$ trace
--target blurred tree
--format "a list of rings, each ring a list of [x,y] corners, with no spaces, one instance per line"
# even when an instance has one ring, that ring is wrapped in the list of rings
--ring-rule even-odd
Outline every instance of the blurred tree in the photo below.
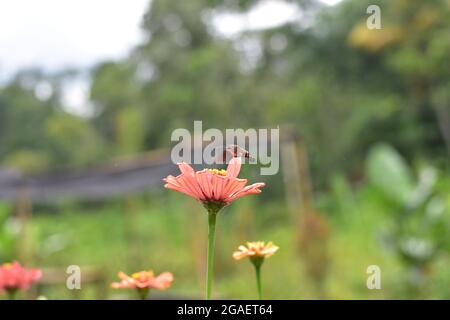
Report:
[[[145,39],[127,58],[118,61],[101,63],[92,70],[91,96],[94,110],[92,119],[86,121],[65,114],[60,98],[62,81],[55,83],[38,72],[21,74],[0,89],[0,159],[11,159],[32,158],[35,151],[38,167],[53,165],[57,163],[84,163],[117,154],[140,151],[168,145],[172,129],[182,127],[191,128],[194,120],[202,120],[207,128],[265,127],[291,123],[301,131],[310,153],[314,182],[320,188],[328,184],[329,177],[340,171],[359,179],[364,174],[363,161],[369,146],[380,140],[387,141],[396,146],[408,160],[416,158],[445,159],[446,146],[450,141],[450,101],[448,57],[450,49],[448,0],[423,1],[345,0],[334,6],[327,6],[316,0],[287,0],[299,18],[273,28],[244,31],[234,37],[225,37],[216,31],[213,17],[225,13],[246,14],[265,2],[261,0],[204,0],[192,2],[171,0],[153,0],[142,22]],[[368,4],[378,4],[382,10],[382,30],[370,30],[365,27]],[[77,155],[67,145],[68,140],[87,141],[83,156]],[[42,88],[42,82],[49,82],[53,91],[47,98]]]
[[[61,92],[65,75],[49,76],[38,70],[25,70],[20,72],[8,83],[0,89],[0,161],[5,165],[15,167],[25,171],[38,171],[47,170],[56,166],[70,166],[84,164],[98,158],[103,151],[103,143],[89,121],[66,112],[61,102]]]
[[[101,133],[111,152],[127,151],[137,151],[142,149],[141,145],[136,146],[133,142],[132,147],[124,146],[125,141],[129,141],[123,135],[130,136],[122,128],[127,114],[136,113],[141,114],[137,118],[143,119],[141,110],[138,108],[140,95],[139,86],[134,77],[136,68],[131,62],[125,61],[115,63],[111,62],[103,63],[96,67],[93,73],[94,79],[91,88],[91,98],[94,102],[95,114],[97,115],[92,121],[96,128]],[[139,134],[139,132],[144,130],[143,122],[138,121],[127,128],[133,132]],[[139,138],[131,138],[132,141]]]
[[[45,120],[52,112],[53,105],[51,101],[42,101],[37,99],[33,90],[38,81],[38,76],[35,72],[29,73],[23,73],[19,75],[0,91],[0,157],[2,158],[16,151],[24,148],[33,149],[45,148],[46,140],[36,138],[43,135],[43,129],[42,124]]]
[[[191,128],[194,120],[203,120],[205,126],[223,128],[230,127],[232,123],[246,125],[252,120],[257,119],[257,114],[250,109],[245,101],[246,79],[240,70],[237,56],[230,42],[211,36],[204,18],[210,1],[182,2],[172,0],[166,1],[154,0],[149,11],[144,17],[143,27],[148,39],[131,54],[129,61],[117,64],[107,64],[99,67],[94,73],[94,80],[92,90],[92,98],[100,110],[96,122],[108,126],[107,135],[116,136],[115,143],[123,139],[116,137],[121,132],[118,126],[119,117],[133,117],[142,119],[134,124],[141,130],[133,130],[137,136],[143,133],[143,137],[127,138],[135,143],[144,142],[139,148],[151,148],[167,145],[172,130],[179,127]],[[125,116],[120,110],[122,109],[136,109]]]
[[[393,78],[389,79],[378,73],[377,77],[382,89],[393,93],[399,96],[398,110],[397,115],[403,118],[411,117],[406,125],[412,121],[415,125],[416,135],[412,134],[411,130],[406,129],[414,140],[409,145],[414,143],[417,151],[421,152],[425,149],[433,155],[443,155],[445,142],[450,153],[450,120],[448,104],[450,91],[446,90],[447,94],[443,94],[442,88],[447,86],[450,79],[450,69],[449,62],[446,58],[450,52],[449,22],[450,14],[450,4],[446,0],[420,1],[411,1],[400,0],[396,1],[378,1],[383,13],[383,30],[362,28],[364,21],[355,24],[348,38],[350,46],[357,49],[363,54],[378,58],[384,68],[391,70]],[[407,150],[403,144],[403,151]]]
[[[61,111],[56,112],[46,119],[44,123],[44,127],[46,139],[49,146],[49,151],[53,157],[53,164],[63,164],[75,166],[85,165],[105,156],[105,143],[89,122],[85,119]],[[73,147],[76,143],[76,148]]]

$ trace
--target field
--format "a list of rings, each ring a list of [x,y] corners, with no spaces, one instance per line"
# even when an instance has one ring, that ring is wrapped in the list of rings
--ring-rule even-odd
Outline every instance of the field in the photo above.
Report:
[[[370,191],[360,193],[351,212],[341,212],[328,207],[326,216],[331,226],[329,245],[330,260],[323,292],[319,293],[305,270],[296,240],[298,231],[283,203],[262,204],[250,199],[246,199],[227,208],[219,218],[217,239],[215,297],[229,299],[252,299],[256,295],[253,271],[248,261],[233,261],[230,254],[245,240],[272,240],[282,249],[265,263],[263,277],[266,297],[270,299],[380,299],[405,297],[405,270],[393,253],[383,247],[379,235],[386,226],[379,218],[380,210],[370,199]],[[153,296],[163,298],[202,298],[204,286],[204,262],[206,250],[206,215],[199,204],[180,195],[151,194],[146,197],[129,199],[134,203],[135,212],[126,212],[121,201],[92,209],[84,210],[75,206],[61,211],[36,215],[33,220],[34,247],[39,254],[35,262],[44,267],[59,267],[64,268],[73,263],[81,266],[100,266],[109,282],[115,281],[117,270],[130,271],[151,268],[157,272],[170,271],[174,273],[175,281],[170,291],[163,293],[155,292]],[[426,298],[448,298],[450,278],[446,267],[449,256],[445,255],[435,263],[426,290],[419,295]],[[382,290],[369,290],[366,285],[367,277],[366,268],[374,263],[382,269]],[[62,284],[46,287],[42,294],[55,298],[70,298],[70,292]],[[133,292],[125,293],[109,288],[108,297],[115,298],[133,297]],[[83,298],[96,297],[92,287],[83,291]]]

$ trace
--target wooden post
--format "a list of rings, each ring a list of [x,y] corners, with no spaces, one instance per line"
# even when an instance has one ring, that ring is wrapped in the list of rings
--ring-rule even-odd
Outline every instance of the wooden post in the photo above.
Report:
[[[33,264],[32,232],[31,228],[32,210],[32,205],[27,187],[23,186],[18,192],[18,196],[16,202],[16,210],[15,214],[19,222],[20,228],[20,236],[17,245],[17,253],[18,259],[22,265],[29,267]],[[38,293],[36,287],[33,287],[25,293],[26,299],[32,299],[36,298]]]
[[[127,246],[128,258],[128,269],[133,270],[141,267],[140,246],[139,239],[139,235],[136,229],[137,223],[137,211],[134,199],[128,196],[126,196],[123,203],[124,219],[124,229]]]
[[[325,298],[324,282],[328,271],[327,267],[329,264],[328,243],[330,235],[330,229],[326,219],[320,214],[316,212],[314,205],[314,201],[309,170],[308,157],[304,141],[296,135],[291,128],[283,138],[282,150],[282,157],[283,173],[288,204],[295,226],[295,230],[300,256],[304,265],[306,273],[313,281],[316,289],[316,293],[319,298]]]
[[[314,200],[311,183],[309,165],[307,153],[305,145],[303,139],[298,139],[296,145],[296,149],[298,164],[298,173],[300,180],[300,193],[302,209],[303,212],[308,212],[313,211],[314,207]]]
[[[303,214],[310,211],[313,207],[313,199],[309,173],[309,169],[306,149],[302,140],[298,138],[292,128],[287,127],[282,131],[281,152],[281,160],[286,199],[291,217],[296,220],[298,214]]]
[[[18,256],[21,263],[28,264],[32,263],[32,238],[31,229],[32,207],[27,188],[24,186],[19,191],[16,203],[16,216],[18,220],[21,227],[20,232],[20,237],[18,243]]]

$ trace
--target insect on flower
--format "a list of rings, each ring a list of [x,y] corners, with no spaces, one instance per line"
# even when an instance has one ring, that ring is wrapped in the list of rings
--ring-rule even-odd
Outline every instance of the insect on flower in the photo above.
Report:
[[[230,159],[237,158],[243,158],[252,161],[256,160],[250,155],[250,152],[241,147],[237,145],[229,145],[224,148],[222,147],[217,148],[220,149],[218,150],[222,149],[222,152],[217,152],[221,157],[222,162],[224,163],[228,163]]]
[[[164,187],[170,189],[183,193],[196,199],[202,202],[206,207],[211,206],[224,206],[241,197],[250,194],[257,194],[261,192],[260,188],[264,186],[264,183],[257,183],[247,186],[247,179],[241,179],[237,177],[240,171],[241,166],[241,162],[240,158],[233,158],[228,165],[227,170],[209,169],[205,169],[196,172],[190,165],[183,163],[178,164],[181,174],[176,177],[169,175],[167,178],[163,179],[166,183]]]

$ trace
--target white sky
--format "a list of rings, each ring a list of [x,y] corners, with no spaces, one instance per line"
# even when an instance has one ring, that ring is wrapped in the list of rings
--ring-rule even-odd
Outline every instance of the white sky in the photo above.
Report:
[[[70,66],[86,66],[103,59],[118,58],[126,54],[129,49],[141,39],[141,33],[139,27],[141,17],[147,6],[149,0],[4,0],[0,0],[0,74],[13,72],[20,68],[37,65],[45,68],[54,69]]]
[[[213,19],[213,23],[219,32],[227,36],[232,36],[244,30],[262,29],[275,27],[299,18],[299,12],[295,11],[295,6],[286,2],[273,0],[267,0],[254,8],[247,14],[223,14]]]
[[[140,27],[142,16],[150,1],[146,0],[0,0],[0,82],[18,70],[24,68],[36,66],[49,70],[56,70],[68,67],[88,68],[99,61],[124,57],[134,45],[142,39]],[[265,4],[258,7],[246,16],[226,15],[219,19],[213,19],[217,29],[223,34],[232,36],[244,28],[256,29],[272,27],[297,18],[298,14],[291,6],[279,0],[268,0]],[[73,111],[86,102],[82,96],[87,94],[86,82],[75,85],[68,94],[67,102]],[[335,4],[341,0],[320,0],[328,4]]]

